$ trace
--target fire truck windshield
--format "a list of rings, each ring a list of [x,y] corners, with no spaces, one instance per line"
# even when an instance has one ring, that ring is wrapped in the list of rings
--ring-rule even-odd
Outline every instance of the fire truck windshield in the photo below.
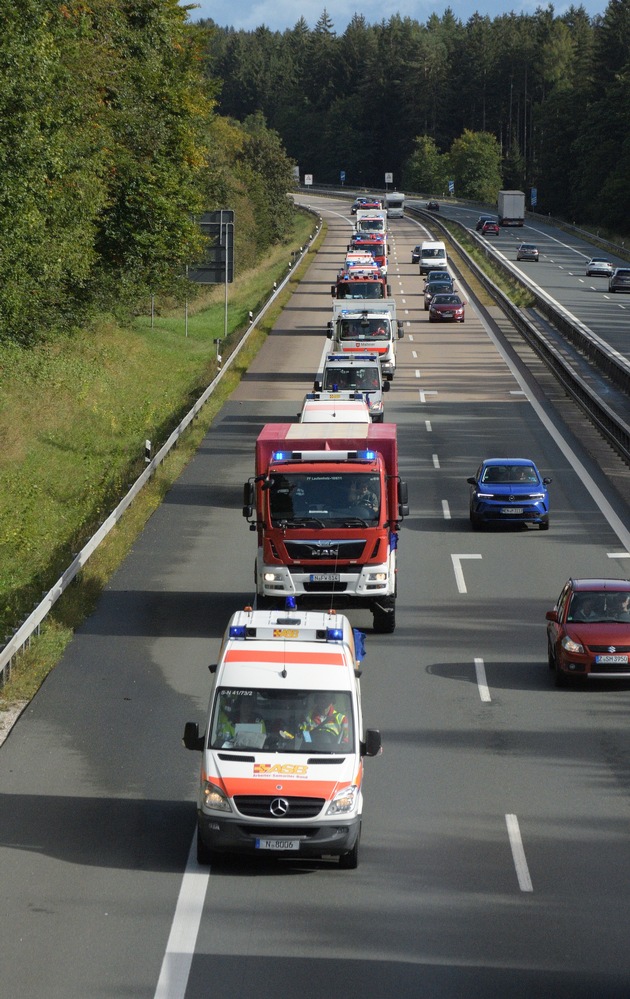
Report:
[[[294,528],[304,527],[353,526],[374,525],[378,523],[381,501],[380,477],[373,473],[350,472],[344,473],[289,473],[273,472],[270,476],[269,495],[270,511],[272,526]]]
[[[355,281],[339,283],[337,289],[337,299],[380,299],[385,298],[383,281]]]

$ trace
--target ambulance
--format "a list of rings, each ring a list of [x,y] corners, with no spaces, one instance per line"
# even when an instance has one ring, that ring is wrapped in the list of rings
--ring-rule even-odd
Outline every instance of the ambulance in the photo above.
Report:
[[[225,632],[217,664],[209,666],[213,679],[206,728],[200,735],[197,722],[186,723],[183,742],[186,749],[201,751],[200,787],[197,808],[197,857],[200,864],[210,863],[221,853],[300,858],[337,857],[341,868],[355,869],[358,863],[363,803],[363,759],[381,753],[381,733],[376,729],[363,730],[359,676],[364,634],[353,630],[346,616],[333,613],[289,609],[270,611],[247,608],[233,615]]]

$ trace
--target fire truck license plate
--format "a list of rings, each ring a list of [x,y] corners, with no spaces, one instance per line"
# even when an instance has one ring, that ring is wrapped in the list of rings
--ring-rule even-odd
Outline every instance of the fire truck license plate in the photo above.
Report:
[[[277,838],[271,839],[256,839],[256,849],[275,850],[299,850],[299,840]]]
[[[340,573],[314,573],[310,575],[310,582],[340,582]]]

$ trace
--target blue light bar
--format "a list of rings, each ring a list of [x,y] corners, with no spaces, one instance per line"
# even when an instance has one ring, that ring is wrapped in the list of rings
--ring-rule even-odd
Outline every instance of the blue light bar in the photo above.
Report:
[[[358,460],[365,460],[372,461],[376,459],[376,452],[372,450],[357,450],[356,454]]]
[[[291,610],[296,609],[297,604],[294,596],[290,595],[285,598],[285,610]]]
[[[229,631],[229,637],[234,638],[243,639],[247,637],[247,627],[244,625],[231,625]]]
[[[343,628],[327,628],[326,631],[326,641],[341,641],[343,638]]]
[[[292,456],[292,451],[273,451],[272,454],[272,460],[274,461],[289,460]]]

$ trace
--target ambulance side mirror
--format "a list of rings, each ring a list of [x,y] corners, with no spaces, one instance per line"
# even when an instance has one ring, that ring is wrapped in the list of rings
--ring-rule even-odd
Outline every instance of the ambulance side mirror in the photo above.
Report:
[[[389,391],[391,386],[389,381],[385,380],[382,385],[382,390],[383,392],[387,392]]]
[[[198,723],[194,722],[187,722],[185,725],[184,733],[182,741],[185,748],[189,750],[200,751],[204,749],[205,734],[199,735]]]
[[[361,755],[371,757],[378,755],[382,749],[381,731],[374,729],[367,729],[365,741],[361,747]]]

